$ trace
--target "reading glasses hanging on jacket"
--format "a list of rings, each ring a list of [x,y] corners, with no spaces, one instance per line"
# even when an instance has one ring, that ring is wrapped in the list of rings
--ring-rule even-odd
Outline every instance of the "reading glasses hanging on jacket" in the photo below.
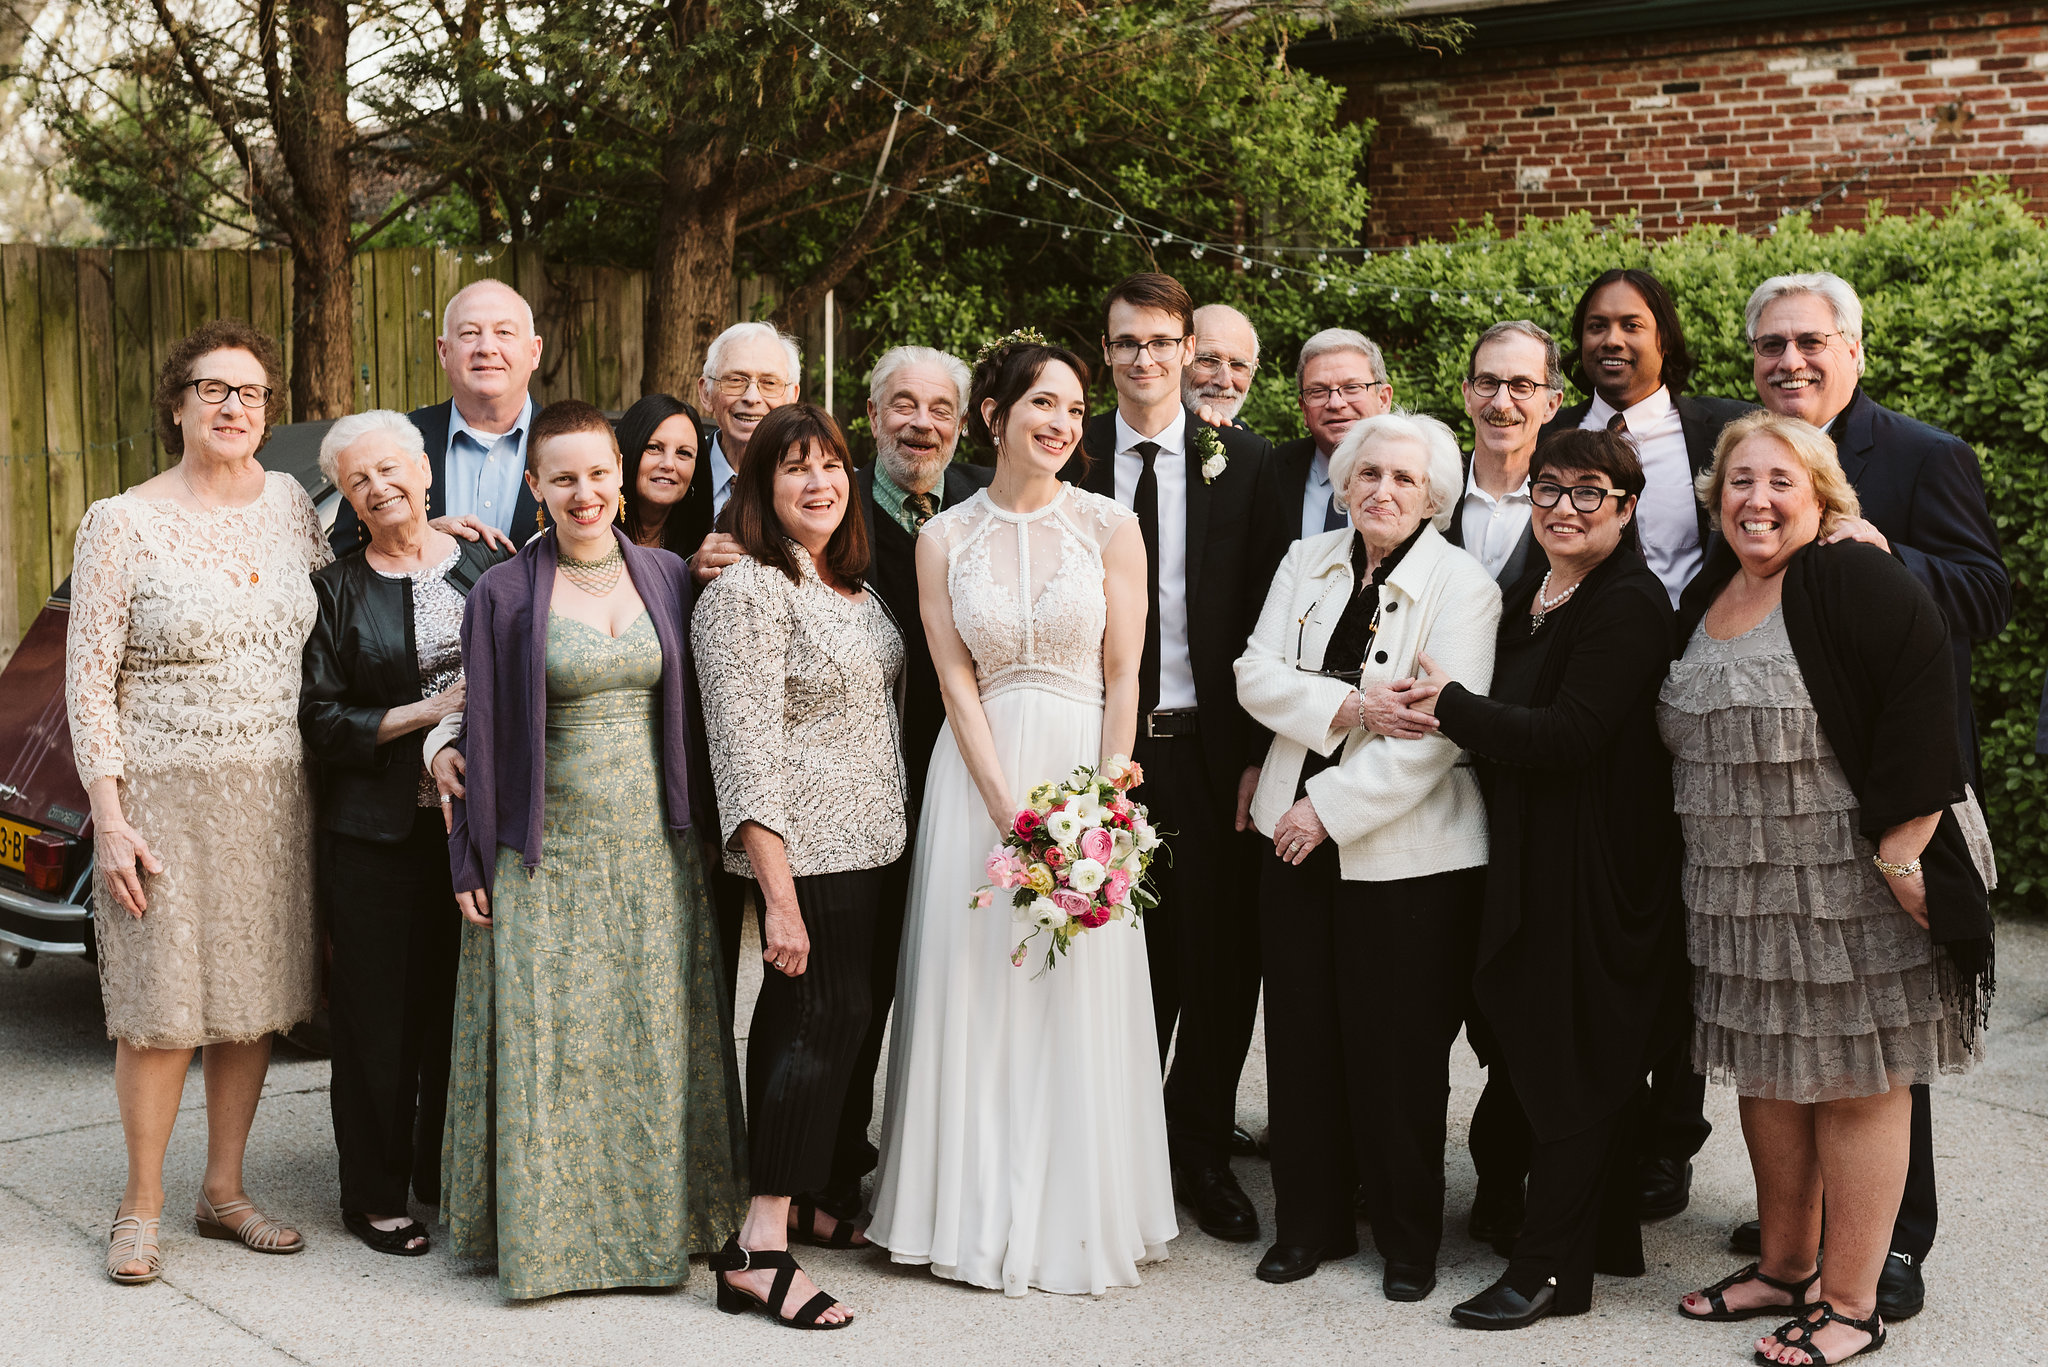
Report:
[[[1294,667],[1297,671],[1348,683],[1356,688],[1362,680],[1363,658],[1367,655],[1380,627],[1384,606],[1377,606],[1367,628],[1366,649],[1362,651],[1360,665],[1349,669],[1311,668],[1300,663],[1302,658],[1306,623],[1322,603],[1319,598],[1298,620]]]

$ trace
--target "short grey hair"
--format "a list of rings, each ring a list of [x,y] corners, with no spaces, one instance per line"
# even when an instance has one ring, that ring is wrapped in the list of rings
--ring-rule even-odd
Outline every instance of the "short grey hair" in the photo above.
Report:
[[[1562,371],[1560,346],[1554,336],[1530,320],[1520,319],[1497,323],[1487,328],[1475,342],[1468,357],[1467,380],[1476,376],[1476,360],[1478,352],[1491,342],[1510,336],[1522,336],[1543,345],[1545,356],[1545,382],[1558,391],[1562,391],[1564,380]]]
[[[1352,329],[1330,328],[1314,334],[1302,345],[1298,359],[1296,373],[1298,378],[1301,371],[1310,361],[1323,355],[1343,351],[1355,352],[1365,357],[1373,372],[1373,381],[1383,383],[1387,381],[1387,373],[1381,349],[1363,334]]]
[[[444,307],[441,334],[441,338],[447,338],[453,311],[457,303],[472,293],[500,287],[511,294],[519,303],[530,335],[537,333],[534,315],[530,303],[515,289],[507,283],[491,278],[473,282],[454,293]]]
[[[800,346],[796,338],[781,332],[767,322],[741,322],[728,327],[712,341],[705,354],[702,377],[707,380],[716,380],[721,374],[724,355],[733,344],[743,339],[752,338],[779,343],[784,350],[788,363],[788,378],[793,384],[801,380],[802,364]]]
[[[1463,494],[1465,478],[1459,443],[1451,428],[1439,420],[1419,413],[1389,412],[1358,420],[1347,432],[1329,461],[1330,484],[1340,499],[1348,504],[1347,489],[1371,446],[1391,441],[1409,441],[1424,448],[1428,465],[1428,493],[1433,505],[1428,517],[1440,533],[1446,529]]]
[[[868,377],[870,401],[878,408],[882,406],[889,385],[901,370],[914,366],[929,366],[943,371],[953,383],[958,397],[957,403],[964,411],[971,385],[971,373],[966,363],[956,356],[938,349],[924,346],[898,346],[887,351],[879,358]]]
[[[1205,313],[1213,314],[1217,313],[1230,315],[1242,322],[1252,338],[1252,359],[1255,364],[1260,359],[1261,343],[1257,329],[1247,315],[1234,307],[1226,304],[1207,304],[1194,309],[1193,316],[1194,331],[1199,332],[1202,327],[1202,318]]]
[[[1745,307],[1746,333],[1753,341],[1762,311],[1773,301],[1790,295],[1811,294],[1822,298],[1831,306],[1837,331],[1857,345],[1858,375],[1863,373],[1866,358],[1863,346],[1863,308],[1855,289],[1843,278],[1827,272],[1808,272],[1777,276],[1766,280],[1752,293]]]
[[[376,409],[342,417],[333,423],[322,438],[318,453],[318,465],[324,479],[338,487],[338,461],[340,456],[364,437],[377,434],[388,436],[400,449],[423,461],[427,460],[423,436],[404,414],[392,410]]]

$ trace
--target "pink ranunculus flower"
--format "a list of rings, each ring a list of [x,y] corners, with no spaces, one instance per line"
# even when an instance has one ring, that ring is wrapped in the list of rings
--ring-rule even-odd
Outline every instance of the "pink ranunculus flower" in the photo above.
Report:
[[[1057,870],[1067,862],[1067,857],[1064,851],[1055,844],[1046,851],[1043,861],[1048,867]]]
[[[1127,870],[1113,869],[1109,874],[1102,890],[1103,897],[1109,904],[1118,905],[1124,903],[1132,882],[1132,876]]]
[[[1037,812],[1029,808],[1024,808],[1018,812],[1013,821],[1013,831],[1018,838],[1027,841],[1033,837],[1043,824],[1043,817]]]
[[[1008,889],[1016,886],[1019,880],[1019,870],[1013,857],[1006,850],[996,850],[989,855],[985,865],[985,872],[990,880],[995,886]]]
[[[988,909],[992,904],[993,898],[992,889],[984,887],[976,894],[975,904],[978,909]]]
[[[1085,895],[1069,889],[1061,889],[1051,896],[1056,906],[1071,919],[1082,920],[1086,925],[1085,916],[1094,909],[1092,900]]]
[[[1085,911],[1074,918],[1085,928],[1092,929],[1105,925],[1112,916],[1109,907],[1092,905]]]
[[[1083,855],[1100,863],[1106,864],[1110,861],[1113,845],[1113,841],[1109,831],[1098,827],[1084,832],[1080,841],[1080,848]]]

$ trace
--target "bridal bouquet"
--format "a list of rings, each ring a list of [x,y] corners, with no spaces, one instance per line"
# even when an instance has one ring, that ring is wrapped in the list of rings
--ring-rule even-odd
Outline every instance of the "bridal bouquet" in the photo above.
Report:
[[[1159,901],[1146,876],[1161,839],[1147,820],[1147,809],[1127,796],[1143,780],[1140,765],[1118,755],[1096,768],[1078,766],[1062,781],[1038,784],[985,864],[991,882],[975,892],[970,907],[986,910],[1000,897],[1008,898],[1013,920],[1028,929],[1010,957],[1014,966],[1024,964],[1031,941],[1043,932],[1050,935],[1044,963],[1049,970],[1079,934],[1127,917],[1133,922]]]

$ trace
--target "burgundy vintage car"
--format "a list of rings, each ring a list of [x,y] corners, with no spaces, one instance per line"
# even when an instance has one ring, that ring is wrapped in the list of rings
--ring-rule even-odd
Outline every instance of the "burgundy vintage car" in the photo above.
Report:
[[[40,954],[92,957],[95,948],[91,924],[92,838],[88,799],[77,775],[69,730],[64,685],[66,635],[69,618],[69,579],[52,594],[0,674],[0,962],[26,968]],[[340,498],[318,471],[318,445],[330,422],[280,426],[259,457],[267,468],[293,474],[315,499],[324,526],[331,526]]]

